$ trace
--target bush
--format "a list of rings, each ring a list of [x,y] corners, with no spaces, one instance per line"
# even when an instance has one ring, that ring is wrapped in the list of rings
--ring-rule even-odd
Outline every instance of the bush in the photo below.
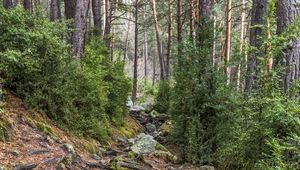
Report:
[[[127,95],[123,96],[129,90],[128,80],[122,71],[124,65],[120,62],[108,63],[109,53],[102,43],[97,44],[93,40],[87,45],[85,55],[82,61],[73,58],[70,46],[63,38],[67,36],[68,32],[66,22],[54,23],[50,21],[38,11],[34,15],[20,8],[18,8],[8,11],[0,8],[0,77],[5,79],[5,85],[9,88],[17,93],[29,106],[43,111],[61,126],[77,133],[93,137],[99,140],[107,139],[109,135],[109,118],[114,114],[120,114],[124,112]],[[114,107],[111,103],[117,103],[119,107]],[[116,120],[117,123],[122,122],[122,120]],[[109,116],[105,113],[109,111]]]
[[[162,81],[159,83],[159,87],[158,92],[156,96],[156,103],[154,107],[154,110],[158,111],[160,113],[168,113],[169,109],[170,101],[170,86],[168,81]]]

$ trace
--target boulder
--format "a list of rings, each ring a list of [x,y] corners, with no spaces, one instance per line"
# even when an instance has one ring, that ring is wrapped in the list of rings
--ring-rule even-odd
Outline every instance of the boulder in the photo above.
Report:
[[[147,123],[146,126],[146,132],[152,136],[156,137],[158,134],[157,130],[156,125],[151,123]]]
[[[131,147],[131,149],[134,153],[139,154],[144,154],[154,152],[156,150],[156,146],[157,142],[158,141],[154,140],[153,136],[144,134],[145,133],[141,133],[133,140],[130,141],[134,144]]]

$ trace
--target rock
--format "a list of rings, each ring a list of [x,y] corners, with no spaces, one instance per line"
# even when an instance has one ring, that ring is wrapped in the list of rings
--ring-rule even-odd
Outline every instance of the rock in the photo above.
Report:
[[[152,102],[146,102],[139,105],[142,106],[145,110],[144,111],[148,113],[149,112],[153,109],[154,103]]]
[[[31,170],[37,167],[37,164],[31,163],[33,164],[21,164],[17,165],[12,169],[15,170]]]
[[[158,134],[157,130],[156,125],[151,123],[147,123],[146,126],[146,132],[152,136],[156,137]]]
[[[32,150],[34,151],[30,151],[29,154],[29,155],[33,155],[44,154],[49,152],[49,150]]]
[[[116,139],[119,144],[126,145],[127,144],[127,140],[125,138],[121,137],[117,137],[117,139]]]
[[[118,154],[118,152],[111,148],[108,149],[108,150],[104,152],[105,155],[110,156],[117,156]]]
[[[138,154],[142,154],[154,152],[156,150],[155,146],[156,147],[157,142],[158,141],[154,140],[153,136],[144,134],[145,133],[140,133],[134,141],[133,139],[133,146],[131,148],[134,153]]]
[[[128,107],[132,107],[134,104],[131,98],[132,97],[128,97],[126,105]]]
[[[145,109],[145,108],[139,105],[135,105],[131,107],[130,110],[131,113],[138,113],[146,110]]]
[[[167,121],[160,126],[160,135],[163,136],[168,136],[170,134],[172,126],[172,122],[171,121]]]
[[[71,144],[66,143],[66,144],[61,145],[62,150],[63,149],[68,153],[74,155],[76,154],[76,152],[74,148]]]
[[[43,139],[50,145],[53,145],[54,144],[54,140],[49,136],[47,136]]]
[[[201,166],[199,170],[214,170],[216,169],[212,166],[208,166],[204,165],[206,166]]]
[[[96,154],[92,154],[91,157],[92,159],[97,160],[101,160],[101,158]]]

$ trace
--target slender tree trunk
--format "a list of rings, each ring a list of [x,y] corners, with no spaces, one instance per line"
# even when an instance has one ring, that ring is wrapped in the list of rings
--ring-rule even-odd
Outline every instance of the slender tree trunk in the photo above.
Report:
[[[107,48],[110,48],[111,43],[110,38],[111,29],[111,25],[112,9],[113,11],[112,6],[112,0],[106,0],[105,3],[105,15],[106,17],[105,22],[104,39],[105,44]]]
[[[152,8],[153,12],[154,24],[156,36],[157,45],[159,61],[160,63],[160,79],[163,80],[165,79],[164,59],[162,49],[162,45],[160,36],[160,32],[158,24],[156,8],[156,0],[152,0]]]
[[[173,37],[172,28],[172,21],[173,23],[172,16],[172,4],[171,0],[168,0],[168,35],[167,52],[167,59],[166,63],[167,61],[166,68],[166,78],[169,79],[170,75],[170,62],[171,56],[172,40],[172,35]]]
[[[138,0],[135,0],[135,41],[134,58],[134,68],[133,83],[132,100],[135,103],[137,96],[137,81],[138,75],[137,70],[138,70],[137,66],[138,68],[138,62],[137,64],[138,58],[138,30],[139,32],[138,27]]]
[[[285,73],[283,76],[283,85],[282,85],[284,90],[287,95],[291,95],[291,89],[294,84],[296,80],[300,78],[300,39],[295,40],[290,42],[290,46],[285,52],[285,62],[283,63],[285,68]],[[278,26],[277,31],[280,34],[292,23],[296,20],[296,18],[300,16],[300,14],[299,1],[295,0],[280,0],[282,1],[277,1],[277,19],[278,17],[277,26]]]
[[[243,54],[244,50],[244,46],[245,40],[244,41],[245,35],[245,28],[246,14],[245,10],[246,6],[246,1],[244,0],[242,0],[242,9],[241,20],[240,37],[240,47],[239,51],[240,57],[238,62],[237,77],[237,89],[241,89],[240,88],[241,81],[240,83],[241,75],[241,58]]]
[[[152,82],[152,86],[154,86],[156,82],[156,55],[152,55],[153,66],[152,64],[153,69]]]
[[[83,56],[84,48],[85,35],[86,29],[87,17],[87,13],[89,0],[77,0],[76,8],[75,21],[75,28],[73,40],[73,49],[74,55],[76,58],[80,58]]]
[[[93,13],[94,25],[95,28],[97,33],[95,34],[100,35],[101,35],[102,31],[102,23],[101,8],[101,4],[100,0],[92,0],[92,9]]]
[[[230,59],[231,43],[231,25],[232,9],[232,0],[227,0],[227,10],[226,33],[226,46],[225,51],[226,49],[225,56],[225,72],[227,79],[227,85],[231,84],[230,83],[230,79],[231,69],[229,65]]]
[[[9,9],[13,8],[13,4],[12,0],[3,0],[3,6],[5,9]]]
[[[262,44],[262,43],[259,39],[259,37],[262,33],[262,29],[259,27],[253,27],[259,25],[264,25],[266,22],[264,17],[266,13],[268,6],[268,0],[253,0],[252,13],[251,24],[252,28],[250,28],[250,45],[254,47],[259,48]],[[258,63],[257,56],[260,54],[254,54],[252,55],[251,55],[248,62],[246,79],[245,86],[245,91],[249,93],[250,92],[257,86],[257,81],[259,74],[258,67]]]
[[[125,45],[124,58],[124,62],[128,57],[128,48],[129,44],[128,40],[130,28],[130,24],[131,25],[129,21],[128,23],[126,32],[125,41]]]
[[[31,1],[29,0],[23,0],[23,5],[24,9],[29,10],[31,10]]]
[[[182,40],[182,19],[181,15],[182,13],[182,5],[181,0],[177,0],[177,33],[178,49],[178,54],[180,55],[182,50],[181,49],[180,44],[181,46]]]
[[[61,17],[60,2],[60,0],[51,0],[50,9],[50,20],[52,21],[56,21],[60,19]]]
[[[144,48],[143,52],[144,60],[144,70],[145,82],[147,82],[147,68],[148,52],[148,36],[147,27],[146,12],[146,6],[144,6],[144,12],[143,16],[144,22]]]

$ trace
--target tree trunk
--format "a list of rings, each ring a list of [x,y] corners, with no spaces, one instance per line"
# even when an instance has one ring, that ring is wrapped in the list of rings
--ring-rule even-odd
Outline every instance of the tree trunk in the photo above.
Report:
[[[61,17],[60,2],[60,0],[51,0],[50,9],[50,20],[52,21],[56,21],[60,19]]]
[[[13,4],[12,0],[3,0],[3,6],[5,9],[9,9],[13,8]]]
[[[23,0],[23,5],[24,9],[29,10],[31,10],[31,0]]]
[[[246,6],[246,1],[244,0],[242,0],[242,10],[241,19],[240,36],[240,49],[239,51],[240,57],[238,61],[237,76],[237,89],[241,88],[240,87],[241,81],[240,83],[241,71],[241,58],[243,54],[244,50],[244,46],[245,40],[244,41],[245,35],[245,28],[246,14],[245,10]],[[245,61],[246,63],[246,60]]]
[[[97,35],[101,35],[102,31],[102,22],[101,9],[101,5],[100,0],[92,0],[92,9],[93,13],[94,25],[95,28],[97,33],[96,33]]]
[[[162,45],[160,37],[160,33],[158,24],[156,8],[156,0],[152,0],[152,8],[153,12],[154,24],[156,36],[157,46],[158,50],[158,54],[160,65],[160,79],[163,80],[165,79],[164,62],[164,59],[162,49]]]
[[[75,21],[75,29],[73,39],[73,49],[74,55],[76,58],[80,58],[83,56],[84,48],[84,44],[86,28],[87,16],[88,4],[89,0],[77,0],[76,8]]]
[[[259,48],[262,44],[262,43],[259,39],[259,37],[262,33],[262,29],[258,27],[253,27],[259,25],[263,25],[266,23],[265,18],[264,19],[268,6],[268,0],[253,0],[252,13],[251,24],[252,28],[250,30],[250,45],[254,47]],[[259,74],[258,67],[258,63],[257,56],[260,54],[253,54],[249,59],[247,68],[247,72],[245,86],[245,91],[249,93],[250,92],[257,86],[257,81]]]
[[[285,52],[285,62],[283,63],[285,68],[285,73],[283,77],[283,85],[282,85],[284,90],[287,95],[291,95],[290,91],[292,87],[296,80],[300,78],[300,70],[299,72],[300,64],[299,66],[300,60],[300,39],[295,40],[290,42],[290,46]],[[300,14],[299,1],[295,0],[280,0],[282,1],[277,1],[277,19],[278,17],[277,26],[278,26],[277,31],[280,35],[291,23],[293,23]]]
[[[171,56],[172,40],[172,21],[173,23],[172,16],[172,4],[171,0],[168,0],[168,36],[167,51],[166,68],[166,78],[169,79],[170,75],[170,62]]]
[[[137,82],[138,74],[137,70],[138,64],[137,62],[138,58],[138,30],[139,32],[138,27],[138,0],[136,0],[135,3],[135,41],[134,58],[134,68],[133,83],[132,100],[135,103],[137,96]]]
[[[124,58],[124,62],[128,57],[128,48],[129,44],[128,40],[129,36],[130,26],[130,24],[131,26],[130,21],[128,21],[127,30],[126,29],[125,43]]]
[[[227,79],[227,85],[231,84],[230,83],[230,79],[231,69],[229,65],[230,59],[231,42],[231,25],[232,9],[232,0],[227,0],[227,9],[226,26],[226,37],[225,60],[225,72]]]
[[[105,44],[107,48],[110,48],[111,43],[110,40],[111,25],[112,13],[112,4],[113,4],[112,0],[106,0],[105,3],[105,18],[106,16],[105,22],[104,39]]]
[[[147,82],[147,68],[148,52],[148,38],[147,25],[146,21],[147,23],[146,16],[146,6],[144,6],[144,12],[143,16],[144,22],[144,48],[143,52],[144,60],[144,70],[145,82]]]
[[[178,54],[180,55],[182,50],[181,49],[180,44],[181,46],[182,40],[182,19],[181,15],[182,13],[182,5],[181,0],[177,0],[177,33],[178,49]]]
[[[76,1],[72,0],[64,0],[65,6],[65,15],[66,19],[73,19],[75,18],[76,8]]]

